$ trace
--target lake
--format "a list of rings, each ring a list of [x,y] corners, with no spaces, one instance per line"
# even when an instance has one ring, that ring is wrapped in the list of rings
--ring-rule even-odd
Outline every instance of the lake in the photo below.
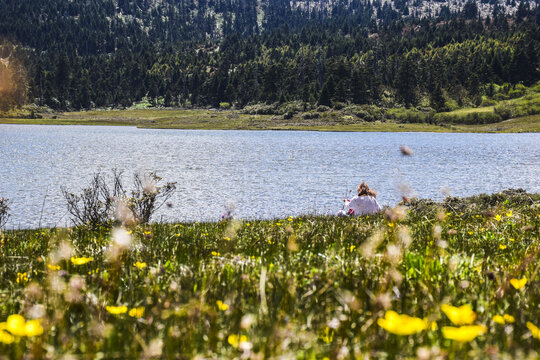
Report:
[[[540,134],[463,134],[441,133],[357,133],[278,131],[208,131],[140,129],[129,127],[0,125],[0,196],[11,199],[11,217],[7,228],[70,225],[61,191],[62,186],[73,192],[79,192],[97,171],[109,172],[114,168],[124,171],[126,183],[131,187],[133,173],[137,171],[154,171],[166,181],[177,181],[177,191],[171,199],[172,207],[164,207],[154,216],[154,221],[219,220],[226,207],[235,206],[237,217],[245,219],[282,217],[304,214],[333,214],[342,208],[342,200],[363,180],[377,191],[379,203],[394,206],[401,198],[402,192],[424,198],[443,199],[446,193],[457,196],[496,192],[508,188],[523,188],[530,192],[540,192]],[[413,156],[403,156],[398,148],[403,144],[414,150]]]

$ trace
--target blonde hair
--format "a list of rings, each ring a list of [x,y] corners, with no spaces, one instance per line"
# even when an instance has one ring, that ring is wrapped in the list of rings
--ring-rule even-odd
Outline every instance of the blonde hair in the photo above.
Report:
[[[375,198],[376,198],[376,192],[370,189],[367,183],[363,182],[358,186],[357,190],[358,196],[371,196]]]

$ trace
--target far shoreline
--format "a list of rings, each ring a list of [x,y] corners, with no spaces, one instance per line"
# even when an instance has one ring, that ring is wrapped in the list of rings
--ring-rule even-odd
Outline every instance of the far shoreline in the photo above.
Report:
[[[327,122],[320,119],[304,119],[300,116],[296,118],[287,120],[275,115],[252,115],[230,110],[180,109],[142,109],[138,110],[103,110],[46,114],[41,118],[34,118],[10,117],[0,118],[0,124],[29,125],[73,125],[96,126],[132,126],[143,129],[215,130],[299,131],[338,132],[421,132],[444,133],[540,133],[540,115],[533,115],[515,118],[496,123],[472,125],[455,124],[403,123],[392,121],[348,121],[345,116],[335,116],[332,120]]]

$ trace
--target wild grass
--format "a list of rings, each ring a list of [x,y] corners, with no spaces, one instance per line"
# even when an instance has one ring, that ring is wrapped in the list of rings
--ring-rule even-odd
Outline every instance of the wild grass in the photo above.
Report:
[[[9,315],[20,314],[26,319],[38,318],[43,330],[15,337],[11,343],[1,343],[9,331],[0,325],[0,353],[9,358],[104,358],[108,359],[149,358],[189,359],[194,358],[294,358],[299,359],[392,358],[539,358],[540,339],[534,337],[527,323],[539,326],[540,288],[538,257],[540,253],[540,195],[508,190],[504,193],[463,199],[449,198],[443,203],[413,200],[406,205],[374,216],[350,218],[304,216],[284,219],[243,221],[237,220],[207,223],[154,224],[114,230],[107,226],[92,230],[87,227],[5,231],[0,236],[0,321],[6,321]],[[486,333],[468,341],[460,342],[446,338],[444,327],[453,324],[441,310],[443,304],[470,305],[476,317],[472,323],[487,327]],[[411,335],[396,335],[385,330],[378,324],[389,310],[427,320],[430,326]],[[528,279],[519,290],[512,285],[513,279]],[[497,323],[504,314],[514,316],[514,322]]]

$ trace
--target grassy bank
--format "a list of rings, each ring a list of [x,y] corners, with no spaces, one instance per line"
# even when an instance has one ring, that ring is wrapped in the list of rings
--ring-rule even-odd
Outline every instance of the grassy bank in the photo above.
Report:
[[[1,300],[0,321],[6,321],[9,315],[22,314],[28,323],[15,316],[0,328],[0,353],[11,359],[26,356],[58,358],[66,354],[80,358],[253,358],[339,359],[344,358],[484,358],[538,358],[540,342],[535,326],[540,326],[540,277],[537,259],[540,253],[540,195],[511,191],[501,194],[463,199],[449,198],[443,203],[416,201],[383,214],[361,218],[301,217],[267,221],[233,221],[212,223],[155,224],[111,231],[109,227],[7,231],[1,235],[0,258]],[[392,317],[390,310],[419,319]],[[471,306],[453,311],[445,305]]]
[[[302,130],[325,131],[386,131],[390,132],[413,131],[446,132],[540,132],[540,83],[528,88],[521,86],[511,91],[509,87],[496,86],[492,98],[484,97],[479,107],[473,107],[469,104],[463,104],[461,108],[455,102],[449,102],[444,106],[447,111],[438,113],[429,107],[429,102],[416,108],[368,105],[351,105],[336,103],[333,108],[295,101],[284,103],[250,105],[240,110],[208,109],[169,109],[149,108],[137,105],[125,110],[101,110],[57,113],[49,109],[32,106],[6,113],[0,113],[0,123],[53,125],[88,125],[133,126],[144,128],[219,130]]]
[[[432,132],[540,132],[540,115],[531,115],[494,123],[473,125],[450,123],[443,123],[439,124],[402,122],[398,119],[386,119],[382,121],[365,121],[337,112],[330,113],[327,117],[303,119],[300,115],[291,119],[285,119],[281,116],[271,115],[247,114],[229,110],[200,110],[145,109],[143,110],[109,110],[61,113],[45,115],[40,119],[15,118],[15,117],[0,118],[0,123],[9,124],[68,125],[96,125],[119,126],[135,126],[143,128],[221,130],[300,130],[323,131],[366,131],[401,132],[405,131]]]

